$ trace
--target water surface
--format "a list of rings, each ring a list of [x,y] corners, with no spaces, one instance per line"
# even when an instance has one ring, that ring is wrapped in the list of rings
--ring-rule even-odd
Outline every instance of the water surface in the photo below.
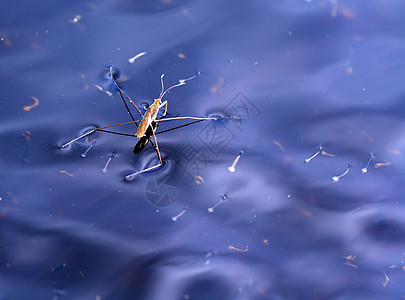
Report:
[[[390,299],[405,297],[404,163],[403,158],[405,49],[403,12],[405,5],[402,1],[369,2],[337,1],[123,1],[94,2],[48,1],[37,3],[17,1],[3,8],[1,14],[0,191],[1,241],[1,299]],[[165,162],[162,168],[127,181],[123,177],[158,163],[156,153],[149,144],[138,156],[131,153],[137,139],[98,132],[61,150],[61,145],[92,128],[132,121],[105,71],[112,64],[119,73],[119,86],[141,107],[150,104],[160,93],[160,77],[164,72],[166,87],[198,73],[197,78],[167,93],[168,116],[227,116],[231,119],[204,122],[158,135],[159,147]],[[132,135],[137,128],[131,124],[117,129]],[[159,131],[182,124],[168,122],[159,126]],[[350,163],[352,168],[334,184],[331,179],[344,173]],[[227,168],[244,151],[231,174]],[[319,145],[323,150],[305,165],[304,160],[317,152]],[[375,154],[365,174],[361,172],[370,158],[370,152]],[[147,51],[131,64],[128,59]]]

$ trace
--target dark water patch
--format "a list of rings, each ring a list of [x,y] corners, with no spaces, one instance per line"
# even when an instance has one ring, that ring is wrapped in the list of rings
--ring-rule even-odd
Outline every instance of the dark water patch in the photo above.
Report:
[[[381,242],[385,241],[398,242],[403,240],[404,236],[404,225],[400,221],[393,219],[389,219],[382,215],[376,215],[368,220],[365,225],[365,231],[374,239]]]
[[[158,14],[163,12],[167,12],[175,10],[179,10],[180,8],[190,4],[188,1],[157,1],[153,0],[146,3],[143,1],[122,1],[121,5],[122,9],[122,13],[129,13],[138,15]]]

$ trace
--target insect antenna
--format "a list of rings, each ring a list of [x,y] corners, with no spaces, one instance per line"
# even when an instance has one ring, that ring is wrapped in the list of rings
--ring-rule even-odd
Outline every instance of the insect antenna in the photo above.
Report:
[[[193,79],[197,77],[196,75],[190,77],[185,79],[180,79],[178,83],[172,86],[165,90],[164,89],[164,84],[163,80],[164,74],[162,74],[161,77],[161,83],[162,89],[160,94],[159,99],[162,99],[167,92],[172,89],[176,87],[184,85],[188,81]]]

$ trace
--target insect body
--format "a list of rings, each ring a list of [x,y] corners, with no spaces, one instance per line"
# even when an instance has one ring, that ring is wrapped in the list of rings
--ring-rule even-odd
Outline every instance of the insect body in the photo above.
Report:
[[[166,115],[167,105],[167,101],[165,101],[162,105],[161,98],[160,100],[159,98],[154,100],[154,101],[149,107],[142,119],[139,125],[137,130],[136,135],[138,139],[145,135],[148,128],[151,127],[152,123],[156,120],[159,109],[164,105],[166,105],[165,113],[162,115],[164,116]]]
[[[164,84],[163,80],[164,74],[161,74],[161,83],[162,89],[160,94],[158,98],[154,100],[154,102],[149,106],[140,123],[137,130],[136,135],[138,139],[144,135],[149,127],[151,126],[152,122],[156,121],[159,110],[164,106],[165,108],[163,116],[166,116],[167,112],[167,101],[162,102],[163,97],[167,92],[173,88],[183,85],[188,81],[193,79],[197,76],[193,76],[189,78],[180,80],[178,84],[173,85],[166,90],[164,90]]]
[[[163,81],[164,73],[161,76],[161,84],[162,88],[161,92],[159,96],[148,108],[146,112],[143,116],[140,122],[136,134],[136,138],[140,139],[134,148],[134,153],[136,154],[140,152],[146,145],[153,135],[155,144],[154,147],[159,159],[159,164],[149,168],[126,176],[127,179],[144,172],[152,170],[162,165],[163,163],[155,134],[158,122],[157,118],[159,110],[163,107],[166,107],[162,116],[166,116],[167,112],[167,100],[162,103],[162,99],[166,92],[175,87],[182,85],[187,81],[195,78],[196,76],[191,77],[187,79],[180,80],[179,83],[170,87],[166,90],[164,90],[164,85]],[[176,117],[171,119],[177,119]]]
[[[140,137],[139,140],[135,146],[133,150],[133,153],[136,154],[140,153],[148,143],[149,141],[152,137],[154,132],[156,131],[158,124],[157,122],[152,122],[151,124],[146,130],[143,136]]]

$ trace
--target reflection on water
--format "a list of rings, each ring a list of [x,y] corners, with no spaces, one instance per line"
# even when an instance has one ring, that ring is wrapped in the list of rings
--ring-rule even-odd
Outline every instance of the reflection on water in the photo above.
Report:
[[[36,4],[13,4],[4,9],[0,28],[1,80],[0,170],[1,261],[2,299],[328,299],[392,299],[405,297],[405,275],[403,182],[404,76],[403,3],[395,0],[366,6],[340,0],[336,1],[237,2],[215,1],[128,1],[75,4],[67,1]],[[150,143],[136,156],[132,152],[137,141],[133,122],[113,129],[128,135],[120,136],[97,131],[62,148],[65,143],[93,129],[132,121],[106,71],[114,65],[114,77],[125,92],[144,112],[161,91],[160,75],[164,74],[168,86],[198,73],[199,77],[167,93],[168,117],[185,116],[206,117],[216,115],[228,117],[202,122],[156,135],[164,164],[155,171],[125,181],[125,175],[154,166],[160,161]],[[157,132],[183,125],[182,120],[160,123]],[[140,118],[133,106],[128,105],[134,116]]]

